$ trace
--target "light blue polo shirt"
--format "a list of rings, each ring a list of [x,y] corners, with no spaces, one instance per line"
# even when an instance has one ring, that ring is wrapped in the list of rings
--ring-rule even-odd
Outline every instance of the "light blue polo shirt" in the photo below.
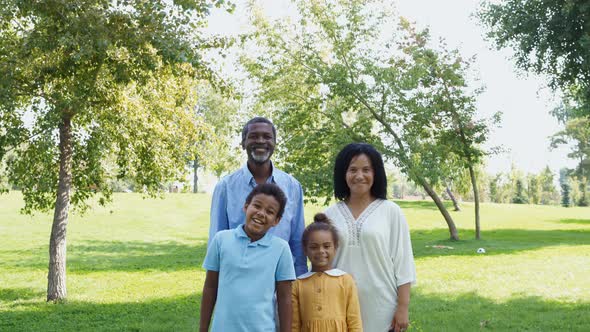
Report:
[[[290,249],[288,243],[284,240],[268,233],[258,241],[252,242],[245,232],[242,224],[234,229],[221,231],[214,236],[209,245],[203,265],[204,269],[219,272],[218,291],[211,331],[236,332],[248,331],[257,332],[276,331],[274,297],[276,281],[294,280],[296,278]]]

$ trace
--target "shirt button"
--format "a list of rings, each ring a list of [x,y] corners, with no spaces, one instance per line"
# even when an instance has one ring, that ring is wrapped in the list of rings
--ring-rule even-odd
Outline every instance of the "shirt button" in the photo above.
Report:
[[[317,291],[319,293],[321,293],[321,288],[318,288]]]
[[[320,307],[319,305],[317,308],[318,311],[321,311],[322,309],[321,305]]]

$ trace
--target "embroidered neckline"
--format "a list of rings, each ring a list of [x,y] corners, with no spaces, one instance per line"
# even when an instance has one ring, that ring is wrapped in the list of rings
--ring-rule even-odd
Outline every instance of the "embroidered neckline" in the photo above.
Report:
[[[367,206],[359,216],[355,221],[355,219],[346,203],[342,201],[337,204],[338,208],[343,216],[345,220],[347,225],[348,239],[348,246],[360,246],[360,235],[362,227],[365,222],[372,213],[383,203],[384,199],[376,199]]]

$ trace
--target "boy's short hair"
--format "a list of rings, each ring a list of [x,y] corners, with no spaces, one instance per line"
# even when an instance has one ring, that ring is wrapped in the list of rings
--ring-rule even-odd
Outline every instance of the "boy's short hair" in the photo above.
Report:
[[[270,183],[264,183],[256,186],[249,194],[246,199],[246,204],[250,204],[254,196],[261,194],[272,196],[276,199],[279,204],[279,210],[277,214],[277,218],[281,218],[283,214],[287,201],[287,197],[278,185]]]

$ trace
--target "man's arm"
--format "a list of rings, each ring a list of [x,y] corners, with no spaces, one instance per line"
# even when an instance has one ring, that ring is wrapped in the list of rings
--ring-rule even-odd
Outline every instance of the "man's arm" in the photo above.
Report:
[[[280,328],[280,332],[290,332],[292,328],[292,297],[291,299],[292,291],[292,282],[290,279],[285,281],[280,281],[276,282],[276,287],[278,310],[279,322]]]
[[[226,184],[224,181],[220,181],[215,187],[212,199],[210,213],[210,218],[209,239],[208,243],[210,244],[215,234],[219,231],[229,229],[229,222],[227,214],[227,201]]]
[[[218,286],[219,271],[212,271],[208,270],[207,272],[202,294],[200,317],[200,332],[208,332],[214,307],[216,302]]]
[[[298,192],[296,196],[297,198],[295,203],[296,205],[295,213],[291,222],[291,234],[289,244],[294,260],[294,266],[297,277],[298,276],[308,271],[307,264],[307,259],[304,254],[301,239],[305,227],[304,216],[303,191],[301,185],[297,183]]]

